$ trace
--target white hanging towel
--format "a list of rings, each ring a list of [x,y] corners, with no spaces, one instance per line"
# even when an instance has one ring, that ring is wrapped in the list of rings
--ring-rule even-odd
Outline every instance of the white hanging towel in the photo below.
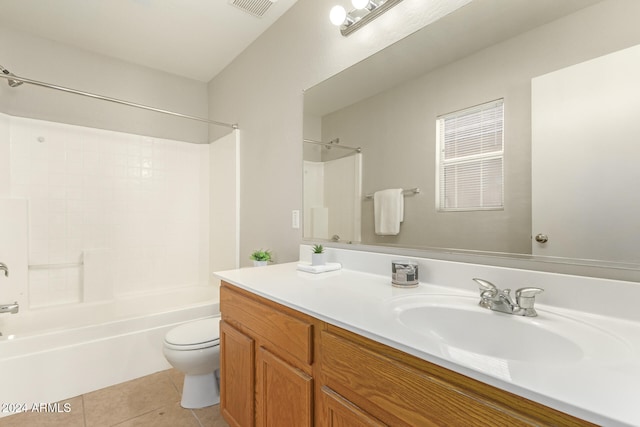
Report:
[[[400,231],[400,224],[403,220],[404,202],[403,189],[388,189],[374,192],[374,213],[375,233],[378,235],[397,235]]]

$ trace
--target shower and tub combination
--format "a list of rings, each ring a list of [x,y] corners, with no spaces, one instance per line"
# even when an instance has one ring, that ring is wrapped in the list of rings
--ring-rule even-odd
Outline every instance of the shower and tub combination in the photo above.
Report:
[[[0,369],[3,385],[0,389],[0,402],[24,405],[29,408],[36,404],[56,402],[172,367],[164,357],[162,352],[164,335],[175,326],[199,319],[214,318],[219,311],[217,286],[201,286],[120,298],[109,301],[76,304],[33,310],[24,310],[18,315],[1,315],[0,328],[4,334],[0,339]],[[0,416],[12,415],[8,406]]]
[[[218,286],[210,280],[211,271],[233,268],[238,265],[216,265],[202,255],[209,246],[208,226],[209,192],[209,167],[201,160],[210,154],[209,146],[0,114],[0,150],[9,156],[9,171],[0,171],[0,341],[1,402],[15,404],[14,409],[62,400],[172,367],[163,354],[168,331],[195,321],[216,319],[219,314]],[[33,85],[230,128],[237,134],[236,126],[155,108],[20,77],[0,65],[0,74],[11,88]],[[179,193],[180,206],[167,205]],[[0,410],[0,417],[12,414],[9,407]],[[129,168],[119,175],[123,162]],[[200,192],[182,190],[201,187]]]

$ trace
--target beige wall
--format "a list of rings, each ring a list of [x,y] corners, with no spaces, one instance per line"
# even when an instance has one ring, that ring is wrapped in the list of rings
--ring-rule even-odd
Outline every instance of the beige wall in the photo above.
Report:
[[[0,64],[19,76],[67,87],[190,115],[208,117],[207,84],[100,55],[27,34],[14,29],[0,26]],[[48,89],[24,84],[16,88],[10,88],[3,78],[0,82],[0,111],[11,115],[170,139],[201,143],[209,142],[207,125],[201,122],[188,120]]]
[[[298,246],[302,238],[302,229],[291,229],[291,210],[302,210],[302,154],[303,90],[310,87],[420,28],[432,19],[434,10],[465,4],[464,0],[425,2],[421,0],[405,0],[364,28],[347,37],[341,36],[338,29],[329,23],[328,11],[337,2],[326,0],[299,0],[290,10],[209,84],[209,99],[210,117],[225,121],[239,122],[241,137],[241,178],[240,259],[241,265],[249,265],[249,254],[254,249],[270,247],[279,263],[298,260]],[[405,25],[398,25],[398,15],[403,15]]]

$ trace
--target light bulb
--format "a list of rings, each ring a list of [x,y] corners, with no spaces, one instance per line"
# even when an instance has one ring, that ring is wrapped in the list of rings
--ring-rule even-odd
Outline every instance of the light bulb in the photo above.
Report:
[[[343,6],[337,5],[330,10],[330,20],[333,25],[338,26],[342,25],[345,21],[347,14],[347,13]]]
[[[362,9],[366,8],[369,4],[369,0],[352,0],[352,4],[355,9]]]

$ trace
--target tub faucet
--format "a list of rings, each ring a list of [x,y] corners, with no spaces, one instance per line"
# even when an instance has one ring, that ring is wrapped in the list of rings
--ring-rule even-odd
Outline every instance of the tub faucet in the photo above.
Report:
[[[516,290],[516,301],[514,302],[510,295],[511,289],[506,289],[500,290],[493,284],[483,279],[476,278],[472,279],[479,285],[481,299],[479,303],[480,306],[491,310],[510,314],[531,317],[538,316],[534,307],[535,301],[535,295],[544,291],[541,288],[527,287]]]
[[[4,271],[5,278],[6,277],[8,277],[9,273],[8,268],[5,263],[0,262],[0,271]]]
[[[19,305],[17,301],[12,304],[0,304],[0,313],[8,313],[15,314],[19,312]]]

